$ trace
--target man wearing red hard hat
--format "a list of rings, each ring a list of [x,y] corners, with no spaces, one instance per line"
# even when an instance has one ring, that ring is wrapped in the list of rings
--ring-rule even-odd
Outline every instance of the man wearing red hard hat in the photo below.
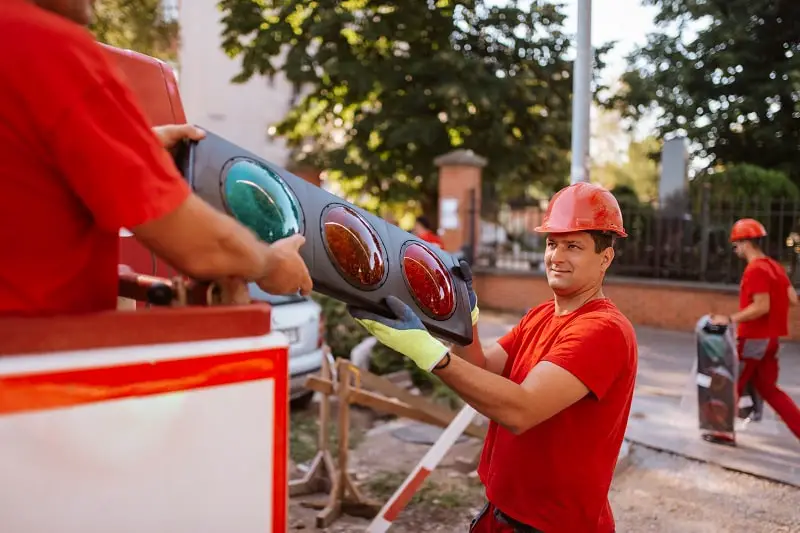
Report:
[[[737,256],[747,262],[741,281],[739,311],[729,316],[713,316],[712,322],[718,324],[737,324],[738,352],[743,365],[738,384],[739,396],[750,381],[757,391],[784,421],[793,433],[800,439],[800,410],[792,400],[777,384],[779,372],[778,354],[780,346],[779,338],[788,335],[788,318],[790,306],[798,305],[798,296],[783,267],[763,252],[759,242],[767,233],[763,225],[754,219],[746,218],[738,221],[733,225],[730,238]]]
[[[350,309],[354,317],[379,341],[412,359],[420,368],[432,371],[474,408],[491,419],[478,472],[486,489],[487,505],[472,523],[471,531],[480,532],[612,533],[616,528],[607,495],[630,413],[638,358],[636,338],[632,324],[603,293],[602,282],[614,256],[614,238],[626,236],[619,204],[610,192],[593,184],[579,183],[564,188],[552,198],[543,221],[536,231],[547,234],[545,258],[547,281],[555,297],[533,308],[512,330],[493,345],[482,348],[477,329],[478,309],[468,264],[460,264],[469,287],[474,340],[467,348],[447,347],[428,333],[414,312],[397,298],[390,297],[387,303],[397,317],[390,319],[358,309]]]

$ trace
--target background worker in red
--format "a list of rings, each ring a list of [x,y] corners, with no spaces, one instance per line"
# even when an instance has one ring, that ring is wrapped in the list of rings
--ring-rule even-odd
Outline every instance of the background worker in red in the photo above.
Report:
[[[187,135],[196,139],[204,134],[191,126],[162,127],[152,132],[130,89],[125,85],[85,26],[91,14],[91,0],[6,0],[0,3],[0,49],[12,52],[0,54],[0,172],[4,190],[0,198],[0,315],[45,315],[112,310],[117,304],[119,228],[129,228],[138,240],[183,273],[199,279],[230,281],[231,277],[257,281],[265,291],[276,293],[310,292],[312,283],[298,251],[304,240],[299,235],[268,247],[232,218],[217,211],[191,193],[165,149]]]
[[[421,215],[417,217],[413,232],[419,238],[427,242],[435,245],[444,250],[444,244],[440,237],[432,230],[432,226],[427,217]]]
[[[550,533],[610,533],[616,529],[607,495],[627,424],[633,394],[638,357],[634,327],[602,292],[603,277],[614,259],[613,239],[626,236],[618,202],[608,191],[595,185],[580,182],[559,191],[552,199],[538,232],[547,233],[545,260],[547,279],[555,298],[534,307],[504,338],[482,349],[476,325],[479,313],[475,293],[470,289],[474,342],[466,348],[449,348],[430,335],[410,308],[392,296],[387,302],[397,318],[389,319],[355,308],[350,313],[381,342],[415,361],[420,368],[432,371],[478,411],[491,419],[478,471],[489,503],[471,527],[476,532],[527,531]],[[471,288],[469,266],[462,262],[461,269]]]
[[[731,316],[712,316],[712,322],[719,324],[737,324],[738,352],[743,365],[738,384],[738,392],[740,396],[749,381],[756,390],[784,421],[792,432],[800,439],[800,409],[785,392],[778,387],[779,368],[778,355],[780,344],[779,339],[788,335],[788,319],[790,306],[797,305],[798,296],[783,267],[763,252],[759,242],[767,233],[763,225],[754,219],[741,219],[733,225],[730,238],[737,256],[747,262],[740,284],[740,310]]]

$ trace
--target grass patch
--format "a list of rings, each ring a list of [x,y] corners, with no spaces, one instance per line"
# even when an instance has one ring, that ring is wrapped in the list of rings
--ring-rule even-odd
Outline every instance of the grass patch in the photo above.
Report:
[[[319,421],[316,411],[299,411],[291,414],[290,419],[289,454],[292,461],[297,465],[312,460],[318,450]],[[338,440],[336,421],[329,421],[329,448],[335,461],[337,460]],[[351,425],[349,437],[349,449],[353,450],[364,440],[365,430]]]
[[[424,505],[447,509],[456,509],[469,506],[476,495],[480,493],[481,482],[470,479],[457,478],[452,484],[434,480],[429,477],[423,483],[413,496],[408,505]],[[362,484],[363,489],[371,496],[381,501],[387,500],[400,486],[408,474],[400,472],[381,471],[376,473]]]

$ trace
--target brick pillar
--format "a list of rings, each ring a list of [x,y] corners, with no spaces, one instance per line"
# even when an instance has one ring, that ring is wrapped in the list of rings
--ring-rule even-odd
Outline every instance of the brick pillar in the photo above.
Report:
[[[452,253],[461,250],[464,245],[470,244],[474,233],[475,244],[480,241],[480,222],[482,169],[487,165],[487,159],[477,155],[471,150],[457,150],[436,158],[434,162],[439,168],[439,232],[447,251]],[[474,193],[474,217],[472,212],[471,199]],[[470,220],[474,221],[474,228],[470,228]]]

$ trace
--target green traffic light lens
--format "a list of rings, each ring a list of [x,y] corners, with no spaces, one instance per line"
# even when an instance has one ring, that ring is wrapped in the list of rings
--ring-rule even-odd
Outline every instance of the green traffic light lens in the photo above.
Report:
[[[263,240],[270,243],[303,231],[303,212],[296,197],[284,181],[277,173],[253,160],[238,157],[228,162],[222,171],[222,184],[225,204],[230,213],[241,223],[254,231]]]

